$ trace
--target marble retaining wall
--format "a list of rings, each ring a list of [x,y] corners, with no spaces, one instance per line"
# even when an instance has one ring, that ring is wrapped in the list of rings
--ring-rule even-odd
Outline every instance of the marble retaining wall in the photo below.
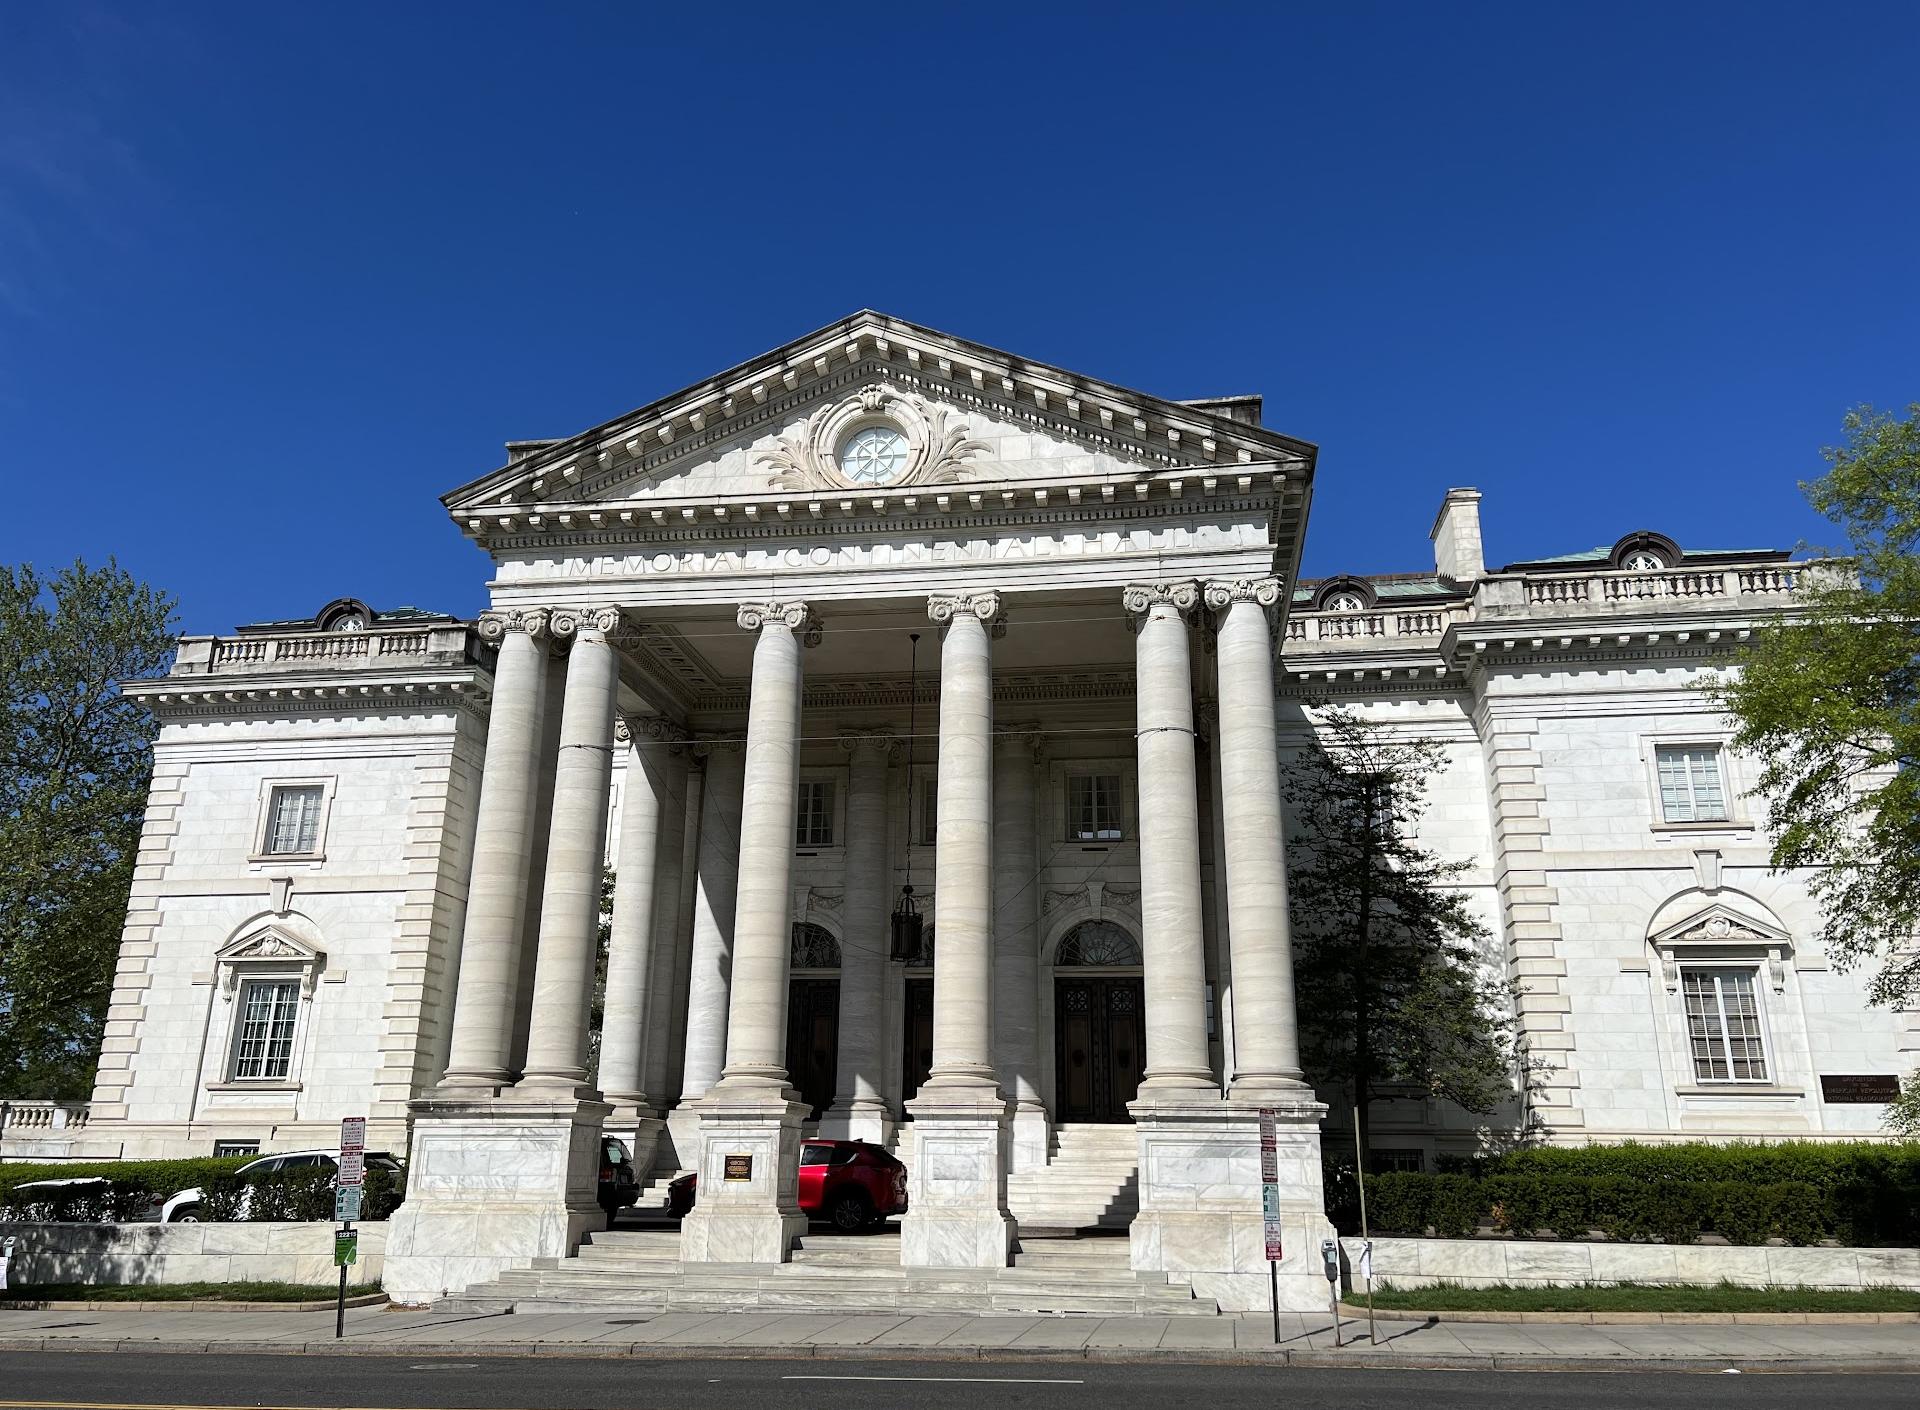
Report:
[[[186,1224],[64,1224],[0,1223],[0,1237],[16,1240],[7,1278],[13,1289],[50,1284],[151,1285],[196,1282],[280,1282],[331,1286],[338,1278],[332,1255],[335,1225],[323,1222],[245,1222]],[[376,1282],[382,1276],[387,1229],[384,1223],[360,1225],[359,1260],[349,1272],[352,1283]]]
[[[1539,1287],[1630,1282],[1778,1286],[1853,1289],[1872,1286],[1920,1289],[1920,1250],[1893,1248],[1755,1247],[1532,1241],[1375,1238],[1373,1266],[1375,1281],[1389,1280],[1398,1288],[1419,1288],[1445,1282],[1468,1286],[1510,1285]],[[1359,1255],[1359,1239],[1343,1239],[1350,1267]]]

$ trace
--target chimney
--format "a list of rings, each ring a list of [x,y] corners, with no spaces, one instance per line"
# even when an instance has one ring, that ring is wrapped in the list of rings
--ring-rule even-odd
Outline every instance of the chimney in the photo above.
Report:
[[[1472,488],[1455,488],[1447,491],[1430,535],[1434,545],[1436,571],[1440,577],[1464,584],[1474,582],[1485,575],[1479,511],[1480,491]]]

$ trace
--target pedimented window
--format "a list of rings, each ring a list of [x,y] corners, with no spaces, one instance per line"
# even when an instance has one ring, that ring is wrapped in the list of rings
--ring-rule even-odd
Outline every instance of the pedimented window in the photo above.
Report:
[[[1667,990],[1679,993],[1683,971],[1705,966],[1746,965],[1765,970],[1774,992],[1784,991],[1786,965],[1793,955],[1793,942],[1788,932],[1775,924],[1717,902],[1648,937],[1659,958]]]

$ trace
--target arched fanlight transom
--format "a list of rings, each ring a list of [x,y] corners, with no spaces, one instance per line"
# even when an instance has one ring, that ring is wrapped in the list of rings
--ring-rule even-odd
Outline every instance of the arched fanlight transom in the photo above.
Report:
[[[840,944],[830,932],[818,924],[802,922],[793,924],[790,957],[790,967],[795,970],[839,969],[842,961]]]
[[[1055,962],[1057,966],[1091,966],[1114,967],[1138,966],[1143,963],[1139,943],[1121,926],[1107,920],[1088,920],[1077,925],[1061,940]]]

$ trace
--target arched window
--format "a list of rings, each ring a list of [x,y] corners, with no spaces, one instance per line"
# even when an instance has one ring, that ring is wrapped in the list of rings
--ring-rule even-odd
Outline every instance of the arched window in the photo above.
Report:
[[[817,924],[802,922],[793,925],[789,966],[794,970],[839,969],[842,962],[840,945],[830,932]]]
[[[1662,556],[1650,550],[1635,550],[1625,557],[1623,567],[1626,571],[1639,572],[1663,572],[1668,566]]]
[[[1076,925],[1061,941],[1055,959],[1056,966],[1099,966],[1104,967],[1139,966],[1143,962],[1139,944],[1126,930],[1113,922],[1102,920],[1089,920]]]
[[[1338,613],[1358,613],[1366,610],[1364,602],[1356,592],[1338,592],[1328,598],[1325,605],[1325,610]]]

